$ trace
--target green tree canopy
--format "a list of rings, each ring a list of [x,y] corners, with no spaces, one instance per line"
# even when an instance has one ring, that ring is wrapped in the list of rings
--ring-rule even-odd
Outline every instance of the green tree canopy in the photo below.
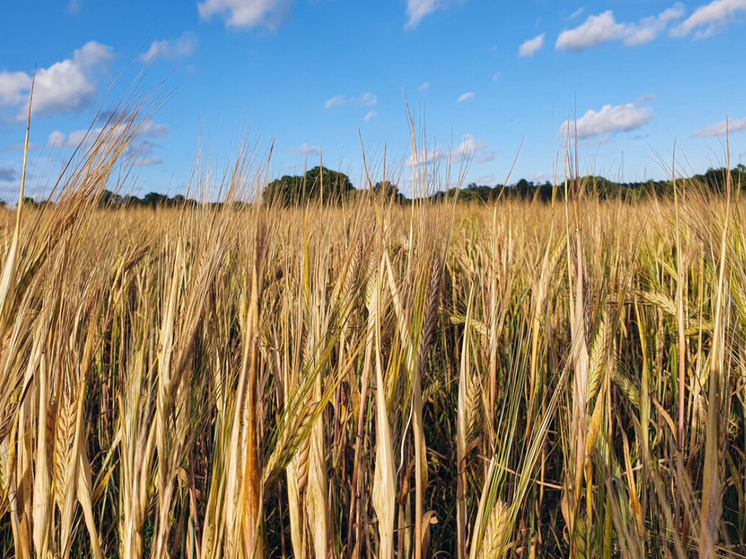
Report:
[[[284,176],[269,183],[264,192],[264,201],[268,203],[287,205],[303,204],[311,200],[321,199],[325,202],[338,202],[355,189],[348,176],[340,172],[317,166],[310,170],[304,175]]]

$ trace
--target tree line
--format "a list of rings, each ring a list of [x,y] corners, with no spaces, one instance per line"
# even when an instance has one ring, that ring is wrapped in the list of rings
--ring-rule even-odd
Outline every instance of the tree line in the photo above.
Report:
[[[588,175],[571,181],[566,187],[565,182],[555,185],[550,182],[538,183],[524,179],[512,184],[480,185],[472,182],[465,187],[436,192],[423,199],[439,201],[456,199],[461,202],[493,203],[502,197],[506,198],[536,200],[546,202],[573,194],[581,186],[583,191],[602,199],[621,199],[632,202],[652,197],[667,197],[673,195],[674,185],[672,180],[652,180],[636,182],[616,182],[601,176]],[[328,204],[336,204],[369,194],[367,189],[357,189],[348,176],[341,172],[317,166],[302,175],[286,175],[269,182],[263,192],[262,203],[285,207],[319,201]],[[196,200],[180,195],[170,196],[152,191],[141,198],[133,195],[121,195],[105,189],[99,200],[100,207],[154,208],[161,207],[180,207],[200,204]],[[705,172],[683,180],[704,190],[715,193],[724,191],[730,173],[731,184],[738,190],[746,190],[746,166],[740,164],[729,171],[725,168],[710,168]],[[402,204],[412,202],[400,190],[397,185],[389,181],[379,181],[371,189],[376,196]],[[23,202],[31,206],[40,207],[50,203],[26,197]]]

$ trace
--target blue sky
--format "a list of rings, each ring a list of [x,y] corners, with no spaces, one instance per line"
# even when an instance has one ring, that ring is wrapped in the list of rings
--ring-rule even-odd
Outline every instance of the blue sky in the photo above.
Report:
[[[389,167],[398,169],[404,190],[412,171],[410,138],[404,100],[407,95],[419,135],[428,139],[419,156],[458,168],[469,161],[466,180],[492,185],[503,181],[521,147],[512,180],[523,177],[542,182],[561,172],[567,120],[577,119],[582,171],[631,180],[664,177],[659,157],[668,162],[676,141],[683,174],[723,163],[724,121],[730,119],[732,161],[746,161],[746,25],[746,0],[689,0],[685,2],[650,0],[557,1],[415,0],[201,0],[195,1],[11,0],[0,21],[0,198],[11,200],[18,185],[22,156],[18,148],[24,137],[23,111],[34,66],[38,76],[32,129],[31,186],[40,194],[97,114],[125,93],[135,76],[145,68],[142,86],[147,91],[168,77],[166,87],[174,95],[147,126],[138,148],[140,164],[133,191],[182,192],[194,165],[198,145],[220,167],[234,155],[238,141],[247,136],[264,149],[275,140],[272,175],[299,172],[318,163],[321,153],[327,166],[347,171],[358,186],[362,174],[360,135],[375,169],[379,169],[385,145]]]

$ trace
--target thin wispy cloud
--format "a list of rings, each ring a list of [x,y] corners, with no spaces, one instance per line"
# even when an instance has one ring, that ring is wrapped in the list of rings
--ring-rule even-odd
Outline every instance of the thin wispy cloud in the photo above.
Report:
[[[696,38],[700,39],[709,37],[715,34],[729,25],[737,21],[738,15],[742,12],[746,12],[746,0],[716,0],[708,4],[700,7],[680,25],[673,29],[671,34],[674,36],[685,36],[694,32]]]
[[[653,111],[648,107],[643,107],[630,103],[623,105],[613,106],[609,104],[602,107],[601,111],[589,110],[581,117],[575,121],[569,120],[561,126],[559,132],[562,137],[575,136],[579,139],[605,135],[620,132],[630,132],[641,128],[655,118]]]
[[[685,14],[685,10],[682,4],[678,3],[676,5],[662,12],[657,16],[648,17],[643,19],[636,25],[627,25],[627,31],[628,35],[624,38],[624,44],[631,47],[643,45],[653,41],[662,33],[666,30],[671,23],[682,18]]]
[[[518,53],[520,57],[533,57],[537,53],[543,48],[545,38],[545,34],[542,34],[526,41],[519,47],[519,51]]]
[[[164,138],[169,133],[166,126],[147,121],[143,130],[138,136],[130,141],[122,154],[122,161],[125,166],[132,167],[143,167],[163,164],[163,160],[156,152],[162,148],[152,140],[158,138]],[[77,130],[67,134],[60,131],[52,131],[47,140],[47,146],[51,149],[76,149],[80,148],[84,150],[95,145],[96,140],[104,128],[96,128],[91,130]],[[127,127],[123,125],[115,125],[106,133],[127,133]]]
[[[307,157],[314,156],[320,156],[322,150],[321,146],[315,145],[309,145],[307,142],[297,147],[287,151],[291,155]]]
[[[657,93],[647,93],[639,98],[634,104],[636,105],[640,105],[648,103],[654,101],[658,97]]]
[[[160,149],[160,146],[149,140],[137,140],[129,144],[123,155],[123,160],[125,165],[139,167],[153,166],[163,164],[163,159],[155,153]]]
[[[377,117],[378,113],[375,111],[370,111],[365,115],[364,120],[367,123],[371,121]]]
[[[48,115],[56,113],[75,112],[94,104],[98,93],[97,84],[100,71],[107,69],[114,57],[113,48],[91,40],[75,52],[72,57],[56,63],[48,67],[37,70],[34,88],[33,112],[37,115]],[[11,72],[0,72],[0,106],[7,106],[16,108],[15,120],[21,120],[25,118],[26,105],[33,77],[30,73],[21,71]]]
[[[450,150],[445,150],[438,148],[434,148],[430,150],[421,150],[412,156],[407,163],[408,166],[421,166],[441,162],[457,163],[466,160],[468,161],[475,160],[479,163],[487,163],[493,161],[497,156],[498,152],[490,149],[491,145],[488,141],[479,140],[472,134],[467,133],[462,136],[462,140],[458,146]]]
[[[571,52],[580,52],[613,41],[621,41],[627,46],[632,47],[646,44],[654,40],[668,28],[670,24],[684,16],[685,11],[682,4],[679,3],[655,16],[646,17],[635,23],[629,23],[617,22],[612,11],[608,10],[598,15],[591,15],[578,27],[563,31],[559,36],[555,45],[556,49]]]
[[[276,29],[288,15],[293,0],[205,0],[197,5],[200,18],[209,19],[217,15],[223,18],[227,27],[243,27],[247,28],[264,27]]]
[[[466,92],[459,96],[457,100],[458,103],[462,103],[469,100],[473,99],[475,97],[475,93],[473,92]]]
[[[139,57],[144,62],[150,62],[159,59],[170,61],[187,58],[193,55],[197,48],[198,44],[198,40],[195,32],[187,31],[177,38],[154,41],[146,52]]]
[[[454,3],[456,0],[407,0],[407,8],[406,12],[408,19],[404,29],[412,30],[416,28],[424,18],[439,10],[443,9]]]
[[[566,18],[569,21],[576,19],[582,16],[585,11],[585,7],[582,7],[576,10]]]
[[[418,91],[423,92],[429,90],[431,83],[429,82],[424,82],[418,87]]]
[[[714,125],[709,126],[702,129],[693,134],[694,138],[718,137],[723,137],[727,134],[734,134],[739,132],[746,131],[746,118],[738,120],[725,120]]]
[[[73,131],[67,134],[57,130],[50,133],[47,140],[47,147],[55,149],[76,149],[79,147],[85,148],[94,144],[96,139],[104,132],[116,134],[121,133],[127,133],[128,129],[126,125],[121,125],[115,124],[107,128],[101,127],[96,127],[92,129],[82,129]],[[162,139],[168,137],[169,133],[169,129],[167,125],[150,120],[147,120],[138,126],[138,139]]]
[[[82,4],[81,0],[70,0],[67,6],[67,12],[71,14],[76,14],[80,12],[82,5]]]
[[[367,92],[355,97],[349,97],[343,94],[335,96],[325,101],[324,105],[326,109],[330,109],[338,107],[349,106],[366,106],[370,107],[374,106],[378,103],[378,99],[376,95],[370,92]]]
[[[13,166],[8,165],[0,166],[0,182],[12,182],[18,180],[18,174],[16,170]]]

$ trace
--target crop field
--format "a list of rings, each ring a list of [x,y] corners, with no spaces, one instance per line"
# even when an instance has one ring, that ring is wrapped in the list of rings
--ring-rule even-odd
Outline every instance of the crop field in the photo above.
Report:
[[[195,173],[195,188],[211,184],[227,203],[150,209],[101,208],[100,195],[119,180],[117,162],[135,131],[130,124],[98,138],[64,173],[51,204],[2,210],[0,239],[0,558],[33,558],[381,558],[742,558],[746,554],[746,207],[730,174],[715,195],[684,179],[676,182],[673,196],[632,202],[594,197],[589,182],[570,176],[560,181],[553,201],[502,199],[488,204],[436,201],[401,203],[371,190],[349,202],[292,206],[231,203],[266,179],[266,165],[242,154],[224,175]]]

